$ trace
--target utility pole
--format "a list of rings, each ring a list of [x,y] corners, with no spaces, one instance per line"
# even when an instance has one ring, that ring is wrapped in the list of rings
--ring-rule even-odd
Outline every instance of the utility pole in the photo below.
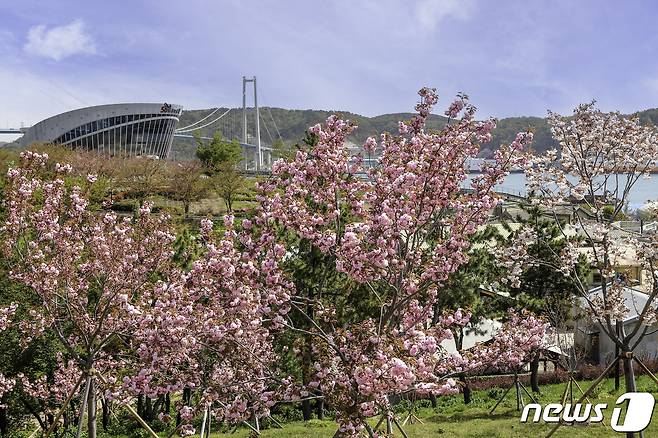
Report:
[[[260,130],[260,124],[259,109],[257,99],[257,86],[256,77],[248,78],[243,75],[243,142],[248,145],[247,130],[246,99],[246,85],[249,81],[253,83],[255,113],[256,134],[256,144],[257,150],[256,167],[259,172],[263,164],[262,157]]]

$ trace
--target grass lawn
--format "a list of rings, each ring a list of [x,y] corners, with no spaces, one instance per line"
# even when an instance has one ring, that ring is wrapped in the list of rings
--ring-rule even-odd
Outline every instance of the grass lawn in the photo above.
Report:
[[[417,414],[425,424],[407,424],[404,428],[409,437],[417,437],[511,438],[544,437],[551,427],[543,423],[535,424],[520,424],[520,413],[515,410],[516,405],[513,389],[493,414],[489,413],[502,393],[499,389],[473,392],[473,404],[465,406],[461,395],[440,398],[438,408],[420,408]],[[605,412],[604,424],[569,426],[562,426],[553,437],[586,437],[591,438],[625,436],[611,430],[609,423],[615,401],[624,391],[615,392],[613,379],[608,379],[601,384],[594,393],[592,403],[608,403],[608,408]],[[336,429],[335,422],[313,420],[307,423],[295,422],[285,424],[283,429],[267,429],[262,431],[261,436],[274,438],[293,437],[332,437]],[[541,394],[537,397],[540,404],[544,405],[554,402],[559,403],[566,384],[543,385]],[[651,393],[658,396],[658,388],[646,375],[638,378],[638,391]],[[211,437],[249,437],[249,430],[245,426],[233,434],[227,433],[214,433]],[[645,438],[658,437],[658,419],[645,430]],[[589,387],[589,382],[579,382],[584,390]],[[407,415],[401,412],[398,416],[399,422]],[[396,436],[402,437],[398,430],[394,430]]]

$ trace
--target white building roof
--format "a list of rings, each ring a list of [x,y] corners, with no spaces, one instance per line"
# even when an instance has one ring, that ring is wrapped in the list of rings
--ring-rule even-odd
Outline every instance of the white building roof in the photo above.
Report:
[[[470,327],[465,328],[465,333],[462,345],[464,350],[472,348],[477,344],[486,342],[492,339],[496,332],[502,327],[502,323],[498,321],[489,319],[485,319],[476,326],[475,330]],[[452,339],[442,341],[441,345],[449,354],[457,351],[455,343],[453,339]]]
[[[624,319],[624,323],[630,322],[638,318],[639,314],[641,313],[649,299],[649,295],[637,289],[625,286],[622,289],[622,293],[624,304],[628,310],[628,313]],[[602,286],[590,290],[587,297],[591,300],[596,297],[602,298]],[[589,308],[587,302],[584,298],[580,298],[581,305],[585,308]]]

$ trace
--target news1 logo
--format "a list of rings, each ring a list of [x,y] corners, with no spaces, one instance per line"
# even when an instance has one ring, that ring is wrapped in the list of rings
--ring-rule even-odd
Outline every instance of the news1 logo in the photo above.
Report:
[[[531,410],[534,410],[531,422],[538,423],[542,418],[545,423],[557,423],[561,421],[569,423],[582,423],[586,422],[595,423],[603,421],[604,417],[603,411],[608,407],[607,403],[592,404],[588,403],[571,405],[555,403],[549,404],[544,407],[535,403],[525,405],[521,417],[521,423],[527,423]],[[618,406],[628,401],[625,417],[620,425],[623,407],[614,407],[610,422],[612,429],[617,432],[639,432],[643,430],[650,424],[655,404],[655,400],[652,394],[641,392],[631,392],[621,395],[614,404]]]

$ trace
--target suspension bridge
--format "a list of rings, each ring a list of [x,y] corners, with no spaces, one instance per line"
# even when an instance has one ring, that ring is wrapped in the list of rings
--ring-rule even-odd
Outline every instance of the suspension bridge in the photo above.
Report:
[[[0,134],[16,135],[20,135],[24,134],[24,129],[10,128],[0,128]]]
[[[257,82],[256,77],[248,78],[243,76],[242,94],[243,94],[242,108],[228,108],[218,107],[211,109],[209,113],[195,122],[188,125],[177,128],[174,133],[175,138],[211,140],[212,137],[202,135],[201,132],[220,132],[223,138],[229,141],[237,140],[242,147],[244,160],[243,161],[244,170],[250,172],[259,172],[269,170],[272,164],[273,152],[272,146],[276,139],[282,138],[270,109],[261,110],[258,105]],[[247,87],[251,84],[253,88],[253,106],[247,107]]]

